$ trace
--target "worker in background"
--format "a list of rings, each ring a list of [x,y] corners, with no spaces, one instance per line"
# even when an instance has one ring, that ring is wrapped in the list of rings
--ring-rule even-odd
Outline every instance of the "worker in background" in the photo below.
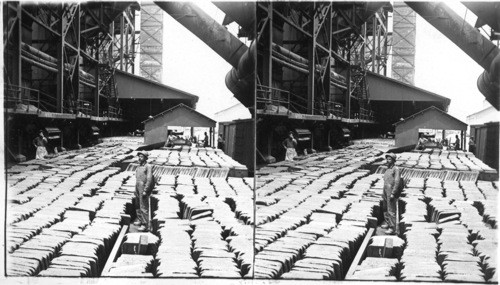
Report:
[[[475,153],[476,147],[475,142],[473,137],[470,137],[469,142],[469,152],[473,153],[474,155]]]
[[[224,150],[225,142],[223,138],[222,139],[222,135],[219,135],[218,138],[218,143],[217,148],[223,150]]]
[[[148,153],[144,151],[140,151],[138,154],[138,159],[139,165],[136,170],[136,175],[135,204],[137,216],[137,219],[134,225],[139,226],[138,231],[149,231],[149,201],[150,195],[154,186],[153,183],[153,175],[152,166],[147,163]]]
[[[44,135],[42,130],[39,131],[39,136],[34,139],[33,142],[34,147],[35,145],[36,151],[36,159],[45,159],[45,157],[48,153],[46,149],[46,148],[48,141],[46,137]]]
[[[420,133],[419,136],[419,138],[415,148],[417,150],[423,150],[425,147],[425,143],[428,141],[424,138],[423,134]]]
[[[396,209],[397,197],[399,196],[401,176],[400,169],[395,165],[396,159],[396,154],[392,153],[387,153],[385,157],[387,161],[387,169],[383,177],[384,184],[383,189],[384,216],[386,224],[382,225],[382,228],[387,229],[386,234],[394,234],[396,229]]]
[[[297,156],[296,150],[297,142],[293,135],[293,132],[290,131],[288,137],[284,140],[282,144],[286,150],[285,159],[287,161],[293,161],[294,157]]]
[[[173,133],[170,131],[168,131],[168,134],[167,139],[164,146],[167,147],[171,147],[172,145],[172,143],[175,138],[175,136],[171,134]]]
[[[455,137],[456,138],[455,143],[455,150],[460,150],[460,140],[457,134]]]
[[[204,142],[203,146],[205,147],[209,147],[210,146],[209,141],[209,139],[207,134],[205,131],[204,136]]]

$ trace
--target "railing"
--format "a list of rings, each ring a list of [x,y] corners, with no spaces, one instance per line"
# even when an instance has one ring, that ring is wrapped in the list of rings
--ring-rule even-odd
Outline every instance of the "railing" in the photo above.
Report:
[[[279,106],[283,107],[287,109],[287,114],[291,112],[305,114],[307,113],[307,99],[292,93],[286,90],[261,85],[257,85],[257,109],[265,109],[269,105],[273,105],[277,107],[276,113],[280,113]],[[314,108],[315,113],[319,113],[319,109]]]
[[[122,116],[122,109],[117,107],[109,106],[107,111],[103,111],[105,117],[106,116],[110,118],[121,118]]]
[[[287,115],[290,111],[290,92],[285,90],[259,85],[257,85],[257,96],[256,100],[257,105],[257,109],[267,110],[267,107],[271,105],[276,107],[276,113],[280,113],[280,106],[286,107],[287,111]],[[285,99],[281,98],[285,97]]]
[[[343,105],[343,104],[336,102],[329,101],[328,103],[327,101],[327,111],[330,116],[330,114],[336,117],[343,118],[345,115],[345,109]]]
[[[77,114],[81,114],[80,113],[87,116],[91,116],[93,113],[93,109],[92,104],[90,101],[82,100],[77,100]]]
[[[260,85],[257,85],[257,109],[262,110],[270,110],[267,108],[270,104],[276,107],[275,111],[269,111],[266,113],[279,113],[283,114],[284,112],[280,110],[280,106],[287,109],[286,114],[293,112],[301,114],[307,114],[307,99],[294,94],[289,91]],[[330,101],[316,101],[313,111],[316,115],[332,116],[332,115],[338,118],[346,118],[345,106],[341,103]],[[361,120],[374,121],[375,117],[373,111],[361,107],[358,112],[354,112],[352,118]]]
[[[374,121],[375,116],[374,115],[373,111],[367,109],[361,108],[360,109],[359,113],[355,113],[354,116],[355,119],[365,120]]]
[[[292,93],[290,93],[290,99],[291,97],[290,105],[294,112],[299,113],[303,113],[303,114],[307,113],[307,99]],[[313,108],[314,112],[316,109]]]
[[[56,112],[57,108],[56,105],[57,99],[50,95],[35,89],[30,88],[21,86],[11,85],[5,85],[5,95],[4,108],[17,108],[21,104],[26,105],[26,112],[33,111],[39,112],[40,111],[52,112]]]

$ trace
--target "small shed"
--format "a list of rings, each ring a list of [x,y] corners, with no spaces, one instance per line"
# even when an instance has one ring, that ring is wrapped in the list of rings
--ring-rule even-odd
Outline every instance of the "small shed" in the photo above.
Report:
[[[414,145],[417,143],[419,136],[419,129],[424,129],[443,130],[443,140],[444,138],[444,131],[449,130],[454,130],[461,131],[461,136],[460,140],[463,143],[465,136],[465,132],[467,129],[467,124],[448,114],[435,106],[432,106],[414,114],[409,117],[394,124],[395,128],[395,144],[396,148],[404,147]]]
[[[224,122],[219,122],[219,133],[225,142],[223,149],[224,153],[240,163],[244,164],[252,174],[254,170],[255,154],[255,142],[254,137],[255,127],[253,119],[244,119],[242,120],[236,120]]]
[[[214,146],[214,129],[217,122],[212,119],[183,104],[180,104],[172,108],[164,111],[144,121],[145,129],[145,144],[148,145],[164,142],[167,140],[168,133],[167,131],[169,126],[182,127],[191,127],[192,130],[195,127],[210,128],[210,138],[211,146]]]

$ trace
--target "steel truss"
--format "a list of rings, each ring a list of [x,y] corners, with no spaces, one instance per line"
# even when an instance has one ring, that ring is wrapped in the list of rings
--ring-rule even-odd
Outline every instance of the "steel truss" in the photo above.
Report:
[[[259,2],[257,6],[257,36],[258,42],[257,81],[257,109],[263,110],[272,105],[285,105],[275,102],[285,102],[289,112],[311,115],[328,116],[338,116],[349,119],[359,118],[363,114],[369,114],[369,99],[365,79],[366,70],[386,75],[389,38],[387,19],[390,7],[381,3],[343,2],[313,2],[303,3]]]
[[[409,84],[414,85],[415,63],[415,57],[416,47],[415,43],[416,33],[416,14],[412,9],[402,2],[398,2],[394,4],[393,21],[392,52],[392,78]]]
[[[143,77],[154,81],[161,82],[162,70],[163,40],[162,42],[163,34],[163,10],[155,4],[151,3],[149,4],[144,4],[141,8],[141,24],[140,47],[140,73]]]
[[[133,72],[134,44],[135,39],[134,16],[138,6],[123,2],[117,3],[110,2],[68,3],[36,3],[4,2],[4,60],[5,92],[7,99],[16,99],[18,103],[35,104],[43,112],[97,117],[115,115],[118,111],[116,87],[113,76],[114,68]]]

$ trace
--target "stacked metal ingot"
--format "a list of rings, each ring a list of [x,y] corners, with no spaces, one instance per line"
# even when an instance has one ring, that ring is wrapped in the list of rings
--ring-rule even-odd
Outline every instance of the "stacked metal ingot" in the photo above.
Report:
[[[436,150],[432,150],[421,152],[405,152],[397,155],[396,165],[406,168],[412,169],[431,170],[446,170],[457,171],[459,172],[453,173],[455,176],[460,175],[460,172],[477,172],[475,173],[484,172],[494,172],[496,171],[478,159],[470,152],[456,151],[447,151],[434,149]],[[453,177],[448,177],[444,176],[441,178],[445,178],[448,180],[453,179]],[[426,173],[431,175],[431,171]],[[435,173],[439,175],[439,171]],[[441,174],[445,174],[443,171]]]
[[[484,282],[485,278],[479,265],[480,261],[479,257],[473,255],[473,246],[467,242],[470,234],[467,229],[462,225],[451,225],[443,228],[441,233],[438,238],[439,249],[438,258],[437,256],[438,261],[443,267],[445,281],[455,282],[459,281],[474,282]]]
[[[460,218],[461,212],[452,205],[450,204],[450,200],[445,198],[436,198],[429,202],[431,214],[430,219],[431,222],[435,222],[439,224],[445,224],[443,223],[452,224],[460,224]]]
[[[253,262],[253,226],[244,224],[232,212],[228,203],[216,198],[207,198],[206,200],[209,205],[213,207],[214,210],[213,215],[214,220],[220,225],[225,234],[229,235],[226,239],[230,251],[235,255],[236,259],[240,261],[241,266],[246,268],[246,273],[250,273]]]
[[[463,190],[464,196],[467,201],[478,201],[483,200],[486,198],[477,186],[475,181],[460,181],[460,186]]]
[[[385,280],[396,281],[397,279],[395,275],[396,267],[399,262],[397,258],[381,258],[367,257],[356,269],[352,276],[346,277],[346,280],[378,280],[376,281]]]
[[[437,224],[424,222],[416,221],[405,231],[404,235],[406,242],[406,247],[400,260],[403,265],[403,269],[401,271],[401,277],[403,281],[412,281],[423,282],[441,281],[442,270],[440,265],[436,260],[436,255],[438,251],[438,245],[435,236],[438,236]],[[408,213],[408,207],[405,214]]]
[[[498,256],[496,250],[491,249],[498,249],[498,242],[496,229],[484,229],[479,232],[479,238],[471,242],[474,247],[473,252],[474,256],[478,256],[481,261],[482,268],[486,282],[498,282],[498,264],[497,260]]]
[[[404,267],[401,272],[402,281],[437,281],[441,280],[453,282],[482,282],[496,280],[496,255],[491,259],[486,246],[493,250],[497,247],[495,230],[490,227],[496,223],[488,219],[485,204],[493,204],[496,213],[496,202],[491,203],[483,193],[487,192],[494,197],[498,193],[492,182],[476,181],[440,181],[434,178],[416,180],[412,178],[407,185],[424,191],[426,196],[414,195],[415,191],[411,190],[412,194],[408,195],[408,187],[404,189],[403,198],[405,209],[402,220],[405,224],[407,245],[401,260]],[[429,210],[428,217],[426,211],[427,206]],[[444,197],[440,196],[441,190]],[[432,258],[437,255],[437,259]],[[428,201],[428,205],[424,201]]]
[[[358,146],[341,150],[307,156],[291,164],[279,163],[269,166],[262,177],[265,182],[257,186],[257,212],[255,245],[256,249],[255,278],[314,279],[342,279],[357,251],[367,231],[367,222],[379,209],[382,187],[375,187],[374,183],[380,180],[381,175],[368,175],[369,171],[359,169],[364,165],[380,160],[381,152],[370,147]],[[289,167],[290,172],[270,171],[269,167]]]
[[[185,175],[170,176],[165,174],[160,180],[153,197],[158,201],[158,207],[153,214],[153,222],[160,238],[157,256],[158,261],[157,276],[164,277],[219,277],[236,278],[249,277],[252,271],[253,261],[253,213],[249,213],[249,208],[252,204],[252,189],[249,183],[253,183],[252,179],[232,178],[202,178]],[[170,261],[174,257],[178,262]]]
[[[235,262],[235,254],[229,251],[227,243],[220,234],[222,231],[221,227],[216,221],[203,220],[205,221],[197,221],[194,226],[195,228],[192,234],[192,239],[194,243],[193,250],[193,254],[196,261],[199,265],[201,278],[202,277],[241,278],[241,270]]]
[[[84,151],[69,151],[43,161],[38,160],[25,162],[8,171],[8,176],[16,175],[15,182],[6,190],[10,198],[7,208],[8,223],[7,230],[7,272],[9,276],[29,275],[60,276],[98,276],[100,268],[105,261],[119,230],[119,223],[127,201],[113,203],[113,210],[118,216],[111,216],[107,202],[113,200],[114,191],[128,178],[128,174],[116,175],[120,170],[109,166],[114,163],[124,159],[130,150],[114,144],[92,147]],[[108,210],[106,217],[98,215],[100,208]],[[101,186],[108,186],[107,191],[99,192]],[[18,172],[25,167],[26,173]],[[112,180],[115,186],[111,188]]]
[[[192,256],[192,241],[189,232],[193,232],[188,220],[183,220],[175,218],[165,218],[159,227],[158,234],[160,238],[160,242],[156,258],[158,262],[157,270],[156,274],[160,277],[185,278],[195,278],[199,277],[199,271],[198,266]]]
[[[155,260],[154,256],[150,255],[126,254],[122,254],[113,264],[110,269],[105,276],[116,277],[154,277],[153,271],[156,266],[155,264],[156,260]]]
[[[219,149],[188,147],[176,147],[174,148],[164,148],[150,151],[148,161],[154,165],[171,166],[194,167],[221,168],[240,168],[244,166],[225,154]],[[133,160],[129,161],[133,163]]]

